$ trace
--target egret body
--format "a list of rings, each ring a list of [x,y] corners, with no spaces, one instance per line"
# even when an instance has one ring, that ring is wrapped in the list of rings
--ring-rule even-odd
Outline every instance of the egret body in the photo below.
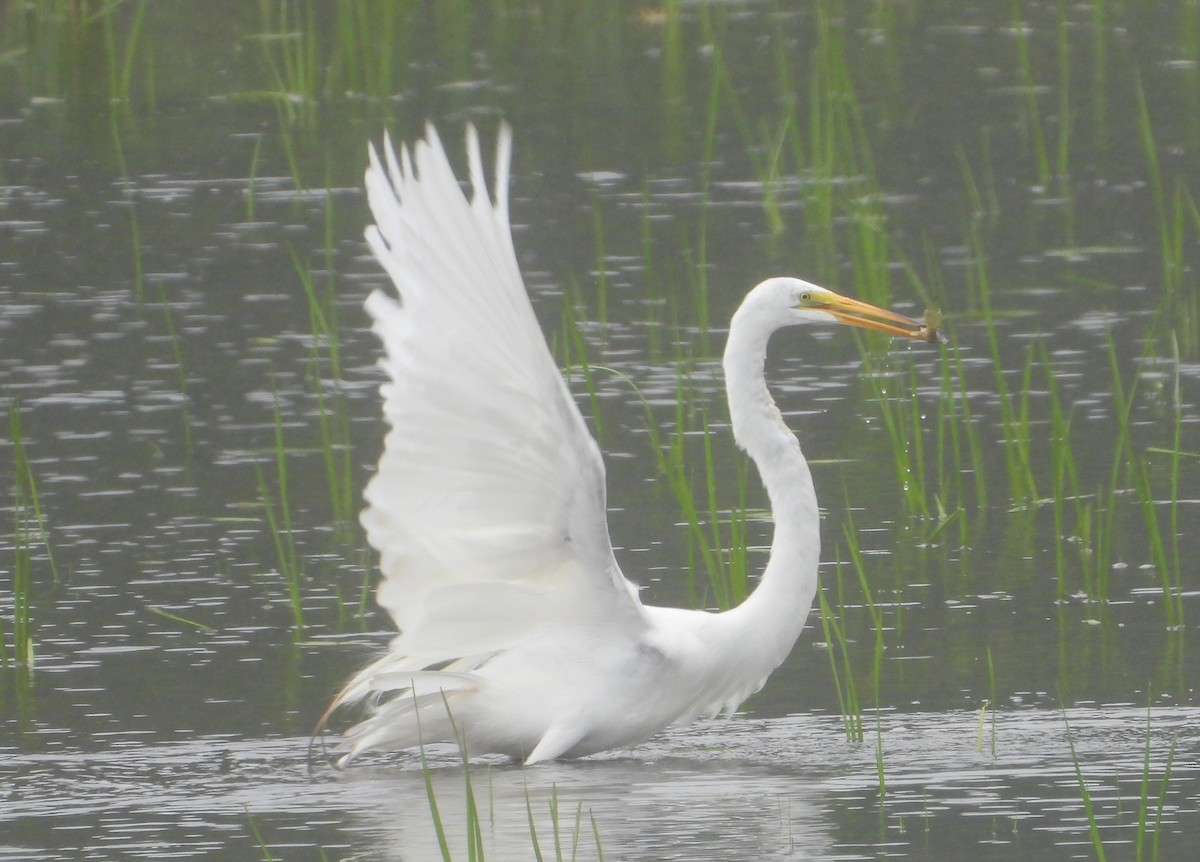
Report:
[[[471,194],[464,196],[433,127],[412,150],[385,145],[382,162],[372,147],[365,183],[375,223],[365,232],[371,248],[399,292],[399,301],[376,290],[365,303],[385,350],[384,414],[390,426],[377,472],[367,486],[363,522],[383,575],[377,598],[401,630],[384,655],[355,676],[329,708],[364,701],[366,714],[339,742],[343,765],[367,750],[403,748],[464,737],[472,754],[499,752],[531,763],[637,744],[666,726],[736,710],[785,658],[802,630],[817,588],[820,543],[817,499],[806,459],[769,393],[763,373],[767,344],[774,331],[793,324],[842,322],[913,338],[927,337],[918,321],[844,297],[796,278],[770,278],[752,289],[733,317],[723,361],[733,435],[754,462],[768,492],[774,524],[770,557],[755,591],[740,605],[723,613],[645,606],[616,563],[607,529],[604,461],[544,341],[517,266],[509,225],[507,193],[511,132],[500,127],[494,200],[485,183],[477,135],[467,128]]]

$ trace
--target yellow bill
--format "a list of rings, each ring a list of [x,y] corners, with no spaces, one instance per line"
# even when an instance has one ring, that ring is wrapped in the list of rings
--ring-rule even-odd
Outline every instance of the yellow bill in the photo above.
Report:
[[[830,313],[841,323],[875,330],[895,335],[923,340],[933,343],[941,340],[937,331],[942,318],[940,311],[926,309],[924,322],[857,300],[830,292],[821,296],[812,306]]]

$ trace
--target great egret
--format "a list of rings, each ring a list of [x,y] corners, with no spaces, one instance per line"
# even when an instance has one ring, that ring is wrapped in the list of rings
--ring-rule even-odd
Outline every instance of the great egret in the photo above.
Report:
[[[518,269],[510,232],[507,193],[512,131],[504,124],[498,134],[494,202],[486,188],[477,133],[466,128],[472,196],[464,196],[433,126],[423,141],[397,155],[385,139],[383,164],[372,146],[365,182],[375,224],[366,229],[368,244],[400,293],[401,303],[376,290],[364,303],[385,349],[384,415],[391,426],[377,472],[366,487],[362,524],[382,561],[378,600],[400,629],[385,655],[356,674],[329,708],[366,701],[366,716],[340,740],[341,766],[367,750],[404,748],[463,737],[471,753],[499,752],[531,763],[637,744],[668,725],[735,710],[786,657],[801,631],[816,591],[820,542],[817,500],[807,462],[766,388],[763,360],[771,333],[790,324],[840,322],[913,338],[937,338],[922,323],[793,278],[770,278],[751,290],[733,317],[723,360],[734,438],[755,462],[768,493],[775,525],[770,557],[756,589],[742,604],[723,613],[645,606],[614,558],[606,521],[605,471],[601,455],[545,343]]]

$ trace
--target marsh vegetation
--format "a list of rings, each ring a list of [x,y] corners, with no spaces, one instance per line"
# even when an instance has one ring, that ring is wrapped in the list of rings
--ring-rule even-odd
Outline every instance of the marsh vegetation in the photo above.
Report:
[[[273,858],[472,856],[643,857],[672,850],[698,858],[911,856],[1025,858],[1039,852],[1184,860],[1200,838],[1197,772],[1200,427],[1200,8],[1194,2],[716,4],[316,2],[142,2],[13,3],[0,7],[0,396],[7,412],[0,452],[0,703],[6,776],[20,800],[3,814],[6,850],[64,859],[170,848],[181,857],[232,848]],[[341,781],[301,779],[304,737],[333,690],[389,632],[369,598],[372,560],[353,516],[381,442],[374,344],[359,303],[383,278],[363,245],[365,143],[383,133],[410,140],[432,119],[450,143],[469,119],[487,134],[501,115],[516,129],[513,199],[516,244],[540,319],[608,458],[612,531],[626,572],[659,604],[728,608],[751,590],[769,538],[761,488],[729,436],[718,374],[725,322],[747,288],[769,274],[791,273],[914,315],[940,308],[947,342],[927,351],[845,333],[780,338],[771,356],[774,390],[813,465],[824,513],[824,588],[797,651],[737,721],[668,735],[628,755],[525,773],[445,752],[398,760]],[[629,788],[659,824],[631,815]]]

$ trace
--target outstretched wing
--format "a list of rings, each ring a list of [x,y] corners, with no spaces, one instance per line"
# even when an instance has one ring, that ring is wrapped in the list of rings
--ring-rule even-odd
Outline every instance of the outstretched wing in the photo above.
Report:
[[[518,269],[508,219],[507,185],[512,131],[503,124],[497,146],[495,203],[487,193],[476,130],[466,129],[472,196],[464,196],[433,126],[427,127],[426,140],[396,153],[386,140],[383,165],[372,147],[365,183],[375,223],[366,230],[367,241],[399,291],[400,303],[376,290],[365,303],[385,348],[384,415],[391,426],[377,472],[366,488],[362,519],[369,541],[380,552],[382,576],[377,598],[402,630],[392,646],[392,666],[423,667],[483,655],[510,647],[547,626],[575,623],[641,631],[646,622],[635,591],[617,567],[607,530],[605,476],[602,458],[546,345]]]

